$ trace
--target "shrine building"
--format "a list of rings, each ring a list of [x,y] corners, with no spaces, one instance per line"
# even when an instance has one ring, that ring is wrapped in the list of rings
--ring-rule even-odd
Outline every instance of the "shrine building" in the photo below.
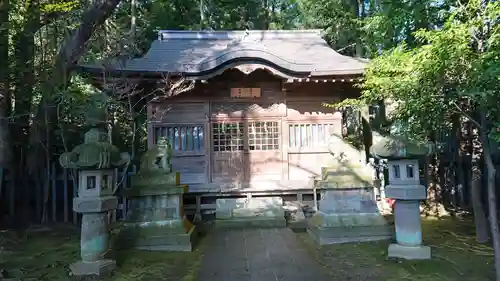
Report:
[[[166,31],[158,32],[158,39],[153,42],[148,52],[142,57],[107,65],[81,65],[79,70],[90,74],[95,80],[127,78],[137,83],[145,95],[164,86],[167,78],[173,81],[181,76],[187,83],[194,80],[192,89],[167,98],[158,99],[147,103],[148,146],[153,146],[159,137],[169,137],[173,148],[172,168],[180,173],[182,183],[188,184],[191,193],[274,195],[296,194],[300,191],[311,190],[311,178],[321,174],[321,168],[333,157],[330,143],[332,138],[342,139],[343,113],[323,105],[334,103],[346,98],[357,98],[361,90],[354,86],[362,78],[367,61],[362,59],[342,55],[333,50],[321,36],[319,30],[241,31]]]

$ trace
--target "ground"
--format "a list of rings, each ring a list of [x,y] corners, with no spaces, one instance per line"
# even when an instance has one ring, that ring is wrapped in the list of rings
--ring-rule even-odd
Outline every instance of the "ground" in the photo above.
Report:
[[[303,245],[291,229],[283,228],[247,228],[228,231],[214,230],[207,247],[197,281],[330,281],[327,275],[322,271],[320,266],[312,259]]]
[[[489,246],[479,245],[474,242],[474,233],[473,224],[468,220],[461,221],[454,219],[425,219],[423,223],[425,244],[432,247],[434,258],[430,261],[403,261],[386,259],[388,242],[334,245],[318,248],[305,233],[297,233],[299,240],[298,247],[302,247],[301,252],[311,257],[324,268],[324,273],[330,275],[332,281],[362,281],[366,280],[375,281],[416,280],[436,281],[491,280],[493,276],[493,252]],[[16,234],[9,232],[0,232],[0,269],[5,269],[9,275],[25,279],[34,278],[45,280],[71,280],[68,274],[68,264],[76,260],[79,253],[78,235],[74,228],[60,227],[47,231],[32,231],[27,234]],[[151,280],[169,280],[194,281],[201,266],[202,253],[206,243],[202,241],[200,249],[192,253],[175,253],[128,251],[117,252],[112,255],[118,260],[118,272],[104,281]],[[203,239],[208,242],[213,239]]]
[[[316,260],[323,266],[334,281],[396,281],[405,280],[410,281],[414,280],[439,281],[458,281],[469,280],[480,281],[493,280],[494,275],[493,266],[493,252],[490,246],[476,244],[474,234],[474,224],[469,220],[447,219],[423,219],[423,227],[424,243],[432,248],[433,259],[428,261],[405,261],[386,258],[389,241],[367,243],[348,244],[324,246],[320,248],[312,243],[306,233],[298,233],[299,236]]]
[[[70,278],[68,265],[79,258],[79,246],[78,231],[72,227],[51,227],[51,231],[32,231],[22,234],[15,234],[11,232],[0,232],[0,269],[4,269],[10,277],[16,277],[25,280],[46,280],[55,281],[80,280],[76,278]],[[191,253],[177,252],[154,252],[131,250],[114,252],[109,255],[117,260],[118,269],[111,277],[107,277],[102,281],[148,281],[152,280],[167,281],[194,281],[200,264],[203,245],[202,243],[199,249]]]

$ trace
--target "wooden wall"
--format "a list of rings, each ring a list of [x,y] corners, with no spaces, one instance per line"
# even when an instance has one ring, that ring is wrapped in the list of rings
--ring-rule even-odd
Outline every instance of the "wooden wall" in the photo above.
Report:
[[[149,143],[151,147],[159,136],[168,136],[171,140],[174,148],[173,167],[181,173],[181,182],[204,188],[257,189],[275,189],[306,188],[310,176],[319,175],[321,164],[329,158],[326,142],[330,133],[341,134],[341,113],[323,106],[323,102],[331,103],[337,100],[358,94],[351,84],[337,82],[287,83],[262,71],[257,71],[247,76],[238,71],[229,71],[206,83],[198,83],[194,90],[165,101],[151,104],[148,109],[149,127]],[[261,87],[261,97],[253,99],[230,99],[230,87]]]

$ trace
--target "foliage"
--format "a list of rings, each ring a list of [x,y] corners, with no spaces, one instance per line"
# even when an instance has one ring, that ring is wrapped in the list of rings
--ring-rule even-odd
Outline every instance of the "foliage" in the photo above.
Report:
[[[300,3],[303,11],[308,11],[307,14],[309,15],[306,19],[306,27],[318,27],[324,29],[326,38],[332,45],[334,49],[346,48],[347,54],[353,54],[352,50],[356,50],[353,48],[349,48],[349,46],[360,38],[361,26],[357,15],[359,14],[357,1],[329,0],[301,0]]]
[[[40,4],[40,11],[44,13],[54,13],[69,12],[74,10],[80,6],[80,3],[77,1],[60,1],[62,2],[50,3],[44,3]]]
[[[343,138],[344,140],[345,141],[350,144],[355,148],[359,150],[363,149],[364,148],[364,144],[362,135],[358,134],[350,134],[352,135],[348,135]]]
[[[365,75],[365,81],[360,85],[363,91],[360,100],[346,100],[336,106],[372,104],[381,100],[389,100],[395,104],[395,109],[392,113],[392,119],[404,121],[403,132],[418,139],[425,139],[429,137],[429,132],[438,131],[451,126],[451,117],[455,114],[464,114],[469,115],[474,108],[488,112],[488,120],[498,123],[499,118],[497,101],[500,96],[499,89],[499,77],[500,65],[498,61],[499,52],[498,41],[499,32],[498,25],[499,7],[498,3],[491,3],[483,10],[477,1],[470,1],[468,6],[458,8],[454,11],[441,29],[433,30],[419,30],[413,35],[420,46],[412,49],[408,44],[403,43],[387,51],[371,61]],[[484,34],[484,52],[479,52],[477,35],[484,22],[490,22],[490,32]],[[492,134],[497,138],[499,132],[492,129]]]
[[[325,37],[333,48],[346,55],[356,55],[366,57],[377,57],[381,51],[386,50],[405,40],[412,47],[417,44],[413,37],[413,32],[422,28],[430,28],[441,26],[449,11],[450,1],[435,1],[431,0],[417,1],[379,1],[371,0],[367,1],[347,0],[299,0],[304,16],[305,26],[325,29]]]
[[[425,1],[420,4],[392,1],[387,2],[369,1],[363,6],[359,6],[357,1],[331,0],[312,1],[306,0],[228,1],[209,0],[191,1],[138,0],[123,2],[103,25],[97,29],[81,62],[88,62],[125,56],[139,56],[147,50],[158,29],[246,29],[300,28],[305,27],[325,29],[325,38],[336,48],[345,48],[342,53],[353,54],[351,44],[360,45],[365,55],[370,56],[377,53],[379,49],[394,44],[380,41],[389,37],[391,42],[398,42],[397,38],[401,32],[410,33],[407,17],[414,18],[413,22],[428,22],[439,26],[439,20],[447,6],[448,0],[439,5],[430,7],[431,1]],[[33,136],[29,124],[43,124],[45,120],[33,120],[43,116],[34,115],[44,106],[41,102],[44,94],[58,101],[56,118],[49,116],[49,120],[57,120],[57,128],[51,132],[55,134],[49,146],[55,148],[55,158],[61,152],[77,144],[83,121],[80,109],[87,101],[85,97],[95,90],[81,77],[75,76],[62,93],[51,93],[41,87],[50,76],[51,68],[63,41],[75,27],[79,26],[82,13],[89,4],[70,0],[60,0],[55,2],[42,2],[38,5],[31,2],[12,1],[9,15],[10,25],[10,58],[12,62],[11,77],[17,77],[10,83],[12,99],[17,101],[8,114],[14,123],[24,125],[11,127],[12,134],[18,142],[18,151],[25,150],[31,139],[46,138]],[[129,101],[111,100],[109,101],[110,113],[114,116],[113,129],[113,140],[124,149],[129,149],[136,134],[142,141],[146,132],[132,123],[138,118],[144,120],[144,112],[134,118],[130,113]],[[36,23],[38,18],[49,19],[40,25]],[[135,25],[131,25],[133,15]]]

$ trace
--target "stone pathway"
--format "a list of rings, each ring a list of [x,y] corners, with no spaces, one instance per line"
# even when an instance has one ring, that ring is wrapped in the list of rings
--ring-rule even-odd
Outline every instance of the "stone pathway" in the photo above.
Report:
[[[325,281],[329,280],[320,267],[309,255],[297,239],[295,234],[289,228],[247,229],[214,232],[211,236],[213,241],[208,241],[208,245],[203,258],[203,263],[197,281],[282,281]]]

